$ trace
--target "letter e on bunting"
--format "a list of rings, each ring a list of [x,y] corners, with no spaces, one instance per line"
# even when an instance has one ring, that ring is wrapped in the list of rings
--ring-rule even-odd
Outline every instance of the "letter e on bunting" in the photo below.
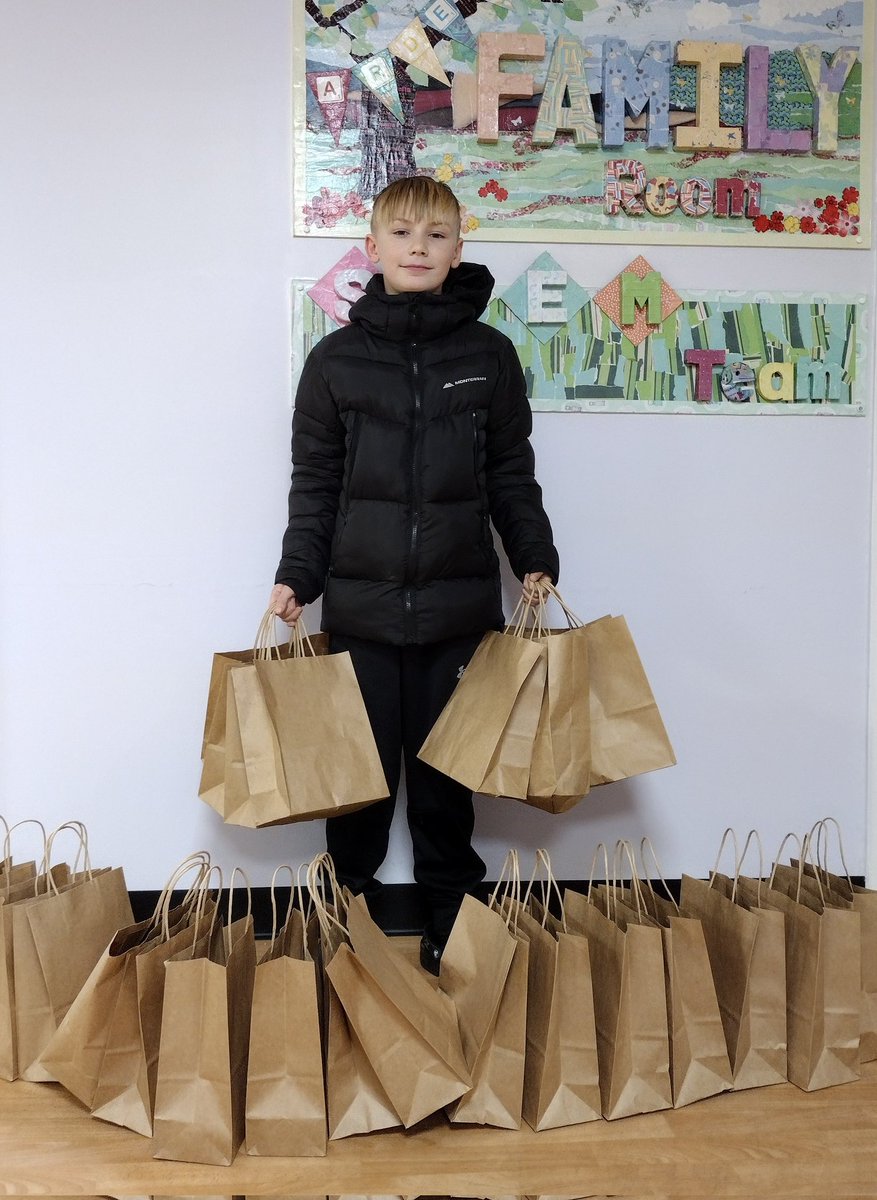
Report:
[[[438,59],[420,20],[416,17],[402,32],[389,43],[388,50],[392,54],[449,87],[450,81]]]
[[[477,51],[477,43],[470,29],[452,0],[429,0],[419,8],[421,20],[448,38]]]

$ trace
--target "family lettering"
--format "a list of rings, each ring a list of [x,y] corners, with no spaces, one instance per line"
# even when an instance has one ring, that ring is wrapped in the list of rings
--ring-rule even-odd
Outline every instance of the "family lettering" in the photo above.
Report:
[[[578,39],[562,34],[555,40],[533,131],[533,143],[551,146],[558,131],[571,132],[578,147],[623,147],[626,112],[646,118],[648,149],[706,150],[837,153],[839,97],[859,54],[855,47],[840,47],[828,61],[818,45],[801,45],[794,51],[813,97],[813,129],[775,129],[768,126],[769,48],[732,42],[681,40],[674,49],[670,41],[651,41],[638,58],[623,39],[604,39],[602,61],[602,128],[595,118],[586,66],[589,53]],[[534,96],[535,78],[530,72],[502,70],[503,59],[544,60],[547,40],[540,34],[493,32],[479,34],[477,80],[478,97],[477,134],[479,142],[498,141],[498,109],[501,102]],[[720,68],[744,64],[746,73],[745,118],[743,126],[724,126],[720,120]],[[693,122],[670,126],[671,72],[675,66],[696,67],[696,109]]]

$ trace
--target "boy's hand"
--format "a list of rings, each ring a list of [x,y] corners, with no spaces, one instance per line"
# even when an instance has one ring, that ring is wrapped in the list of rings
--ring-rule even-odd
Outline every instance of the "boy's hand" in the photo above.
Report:
[[[525,603],[531,606],[537,606],[545,597],[545,590],[544,583],[552,583],[553,581],[550,576],[543,572],[532,572],[524,575],[522,592]]]
[[[293,590],[288,585],[276,584],[272,590],[269,602],[269,608],[282,620],[290,626],[294,626],[301,614],[304,606],[297,603]]]

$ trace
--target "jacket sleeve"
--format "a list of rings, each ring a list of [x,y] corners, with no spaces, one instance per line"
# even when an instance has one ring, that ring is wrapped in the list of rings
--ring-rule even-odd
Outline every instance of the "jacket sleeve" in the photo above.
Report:
[[[488,415],[486,447],[486,480],[491,519],[499,534],[513,571],[520,580],[527,572],[544,571],[557,583],[559,572],[559,557],[554,545],[551,525],[543,507],[541,489],[535,478],[535,457],[529,438],[532,427],[532,416],[527,396],[525,380],[517,354],[511,342],[506,342],[501,351],[498,378]]]
[[[297,389],[292,427],[292,477],[289,495],[289,519],[282,545],[282,555],[274,582],[290,585],[300,603],[311,603],[322,593],[328,568],[343,476],[345,455],[345,429],[321,366],[323,355],[313,351],[307,358]]]

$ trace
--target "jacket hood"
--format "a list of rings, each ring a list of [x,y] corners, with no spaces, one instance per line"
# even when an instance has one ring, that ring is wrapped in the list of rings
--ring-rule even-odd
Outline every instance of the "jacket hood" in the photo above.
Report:
[[[392,296],[385,291],[383,274],[375,274],[368,282],[364,296],[350,308],[349,321],[359,324],[374,334],[394,340],[413,338],[425,340],[451,332],[463,324],[478,319],[488,304],[495,280],[484,265],[464,263],[449,272],[440,293],[400,293]]]

